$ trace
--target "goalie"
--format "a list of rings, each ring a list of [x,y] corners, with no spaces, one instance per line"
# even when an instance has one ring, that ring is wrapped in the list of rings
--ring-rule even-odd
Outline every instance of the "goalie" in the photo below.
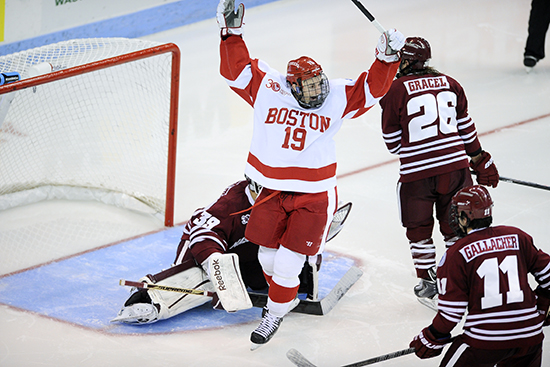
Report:
[[[166,286],[188,288],[216,292],[214,297],[201,296],[151,289],[136,289],[126,301],[116,317],[110,321],[134,324],[146,324],[169,318],[211,301],[213,307],[231,312],[253,307],[247,289],[260,292],[268,287],[258,260],[258,246],[248,241],[244,235],[251,208],[262,187],[248,178],[228,186],[215,202],[204,208],[197,209],[185,226],[177,251],[175,261],[170,268],[153,275],[149,274],[139,280],[143,282]],[[312,295],[316,288],[317,277],[313,275],[320,269],[321,255],[309,259],[314,263],[313,267],[306,261],[300,278],[301,282],[300,292]]]

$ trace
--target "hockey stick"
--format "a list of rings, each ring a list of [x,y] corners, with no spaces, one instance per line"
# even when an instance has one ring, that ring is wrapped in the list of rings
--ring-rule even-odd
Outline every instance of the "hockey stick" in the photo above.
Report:
[[[519,180],[511,178],[500,176],[499,177],[499,181],[521,185],[550,191],[550,186],[540,184],[526,181]],[[472,175],[476,175],[475,171],[470,171]]]
[[[343,366],[344,367],[358,367],[373,364],[390,359],[405,355],[410,354],[415,352],[415,348],[409,348],[390,353],[376,357],[372,358],[366,360]],[[294,349],[290,349],[286,354],[288,359],[298,367],[317,367],[304,357],[298,350]]]
[[[401,350],[397,351],[376,357],[350,364],[345,365],[341,367],[359,367],[373,364],[405,355],[411,354],[415,352],[415,348],[408,348]],[[317,367],[312,363],[297,350],[292,348],[286,354],[288,359],[298,367]],[[449,339],[447,343],[452,343],[456,338],[456,336]]]
[[[364,6],[360,1],[356,0],[351,0],[368,19],[381,33],[385,33],[386,31],[385,29],[374,17]]]
[[[122,286],[128,286],[145,289],[154,289],[166,291],[182,293],[202,296],[213,297],[215,292],[193,289],[165,286],[156,284],[152,284],[141,282],[130,281],[121,279],[119,283]]]
[[[535,183],[524,181],[518,180],[501,176],[500,175],[499,180],[500,181],[517,184],[540,189],[546,190],[550,190],[550,186],[543,185]]]
[[[337,210],[334,215],[329,230],[326,241],[327,242],[334,238],[342,229],[352,207],[352,203],[348,202]]]

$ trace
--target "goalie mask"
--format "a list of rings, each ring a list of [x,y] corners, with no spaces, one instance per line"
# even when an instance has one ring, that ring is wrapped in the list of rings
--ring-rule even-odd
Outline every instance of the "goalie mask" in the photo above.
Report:
[[[288,64],[287,69],[287,84],[291,90],[292,94],[301,107],[308,109],[311,108],[317,108],[321,106],[329,94],[329,82],[320,65],[310,58],[303,56],[295,60],[291,60]]]
[[[488,191],[484,186],[476,185],[461,189],[452,198],[450,210],[450,225],[453,230],[458,236],[463,237],[467,235],[466,228],[470,227],[474,228],[478,228],[474,221],[483,220],[483,224],[480,228],[490,224],[492,221],[492,208],[494,204],[492,199]],[[460,224],[460,219],[466,219],[465,225]]]
[[[430,45],[426,39],[419,37],[410,37],[406,39],[405,44],[401,50],[401,62],[399,69],[402,74],[406,74],[414,70],[422,70],[428,67],[429,60],[431,59],[431,49]],[[403,62],[408,60],[408,66]]]

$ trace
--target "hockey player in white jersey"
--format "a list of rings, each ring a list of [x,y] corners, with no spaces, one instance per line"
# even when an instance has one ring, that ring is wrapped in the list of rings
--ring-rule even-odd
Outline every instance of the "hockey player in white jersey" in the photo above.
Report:
[[[245,235],[248,240],[260,245],[258,257],[269,286],[269,295],[266,311],[260,324],[251,334],[252,350],[269,341],[277,330],[284,316],[294,304],[299,284],[299,274],[306,257],[318,254],[323,250],[328,229],[337,206],[335,135],[342,125],[343,120],[359,117],[377,103],[389,88],[398,68],[400,57],[398,52],[404,44],[404,36],[394,28],[381,35],[375,52],[376,58],[369,70],[361,73],[355,80],[347,79],[328,80],[320,65],[309,57],[303,56],[289,62],[286,75],[280,73],[261,60],[251,58],[242,36],[244,4],[235,9],[234,0],[220,0],[217,11],[217,19],[221,32],[221,73],[231,88],[254,108],[254,129],[245,171],[246,175],[264,187],[252,211]]]

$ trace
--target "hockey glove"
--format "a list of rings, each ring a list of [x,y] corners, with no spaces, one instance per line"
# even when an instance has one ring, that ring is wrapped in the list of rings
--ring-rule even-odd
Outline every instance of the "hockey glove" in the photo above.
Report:
[[[389,63],[396,62],[400,60],[400,56],[399,52],[404,45],[405,41],[405,38],[403,34],[395,29],[389,29],[380,36],[377,46],[375,50],[375,54],[378,59],[384,62]]]
[[[476,175],[478,184],[486,186],[491,186],[496,188],[499,182],[499,174],[497,169],[491,156],[488,152],[482,151],[481,156],[474,164],[473,160],[470,161],[470,166]]]
[[[423,359],[435,357],[441,354],[445,344],[449,342],[451,338],[451,334],[442,334],[438,332],[431,325],[422,330],[419,335],[416,335],[408,347],[415,348],[415,353],[419,358]],[[434,334],[438,335],[439,337],[434,336]]]
[[[217,21],[219,26],[221,30],[221,36],[224,37],[230,35],[242,35],[242,29],[245,6],[241,3],[235,12],[235,0],[220,0],[217,9]]]
[[[547,326],[550,325],[550,290],[538,286],[535,291],[537,298],[537,309],[539,313],[545,317],[544,321],[543,326]]]

